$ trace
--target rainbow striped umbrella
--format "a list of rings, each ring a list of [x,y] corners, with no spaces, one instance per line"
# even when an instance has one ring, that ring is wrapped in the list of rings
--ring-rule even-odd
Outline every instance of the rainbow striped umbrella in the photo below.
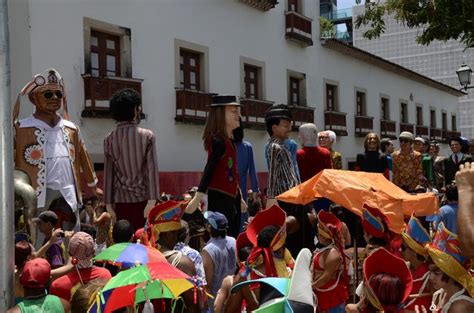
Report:
[[[119,243],[113,245],[106,249],[96,256],[93,260],[96,261],[104,261],[123,267],[127,268],[139,265],[147,264],[153,262],[158,262],[162,261],[166,262],[166,259],[161,252],[154,248],[140,244],[132,243]]]
[[[88,311],[90,313],[107,313],[121,308],[138,304],[150,299],[162,299],[160,298],[173,299],[178,297],[184,292],[194,287],[192,282],[192,278],[170,264],[166,261],[150,263],[132,268],[121,272],[114,277],[105,285],[97,296],[95,301]]]

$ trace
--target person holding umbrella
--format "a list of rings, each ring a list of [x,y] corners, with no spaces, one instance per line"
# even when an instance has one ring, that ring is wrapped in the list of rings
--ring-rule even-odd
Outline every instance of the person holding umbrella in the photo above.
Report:
[[[150,210],[148,217],[148,223],[147,227],[151,227],[152,233],[151,244],[156,246],[159,251],[163,253],[168,262],[176,268],[188,275],[195,278],[196,274],[195,266],[190,258],[180,251],[173,249],[178,242],[178,234],[182,227],[181,220],[184,210],[184,202],[167,201],[157,205]],[[187,312],[201,312],[199,297],[194,297],[194,293],[192,289],[185,292],[181,295]],[[171,307],[169,304],[164,306]]]

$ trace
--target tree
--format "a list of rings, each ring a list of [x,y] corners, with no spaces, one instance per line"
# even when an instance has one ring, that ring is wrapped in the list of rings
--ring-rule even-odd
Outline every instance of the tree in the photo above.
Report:
[[[336,28],[334,24],[329,20],[324,17],[320,16],[320,34],[321,38],[335,38],[336,34]]]
[[[474,0],[387,0],[383,1],[379,0],[365,0],[365,13],[357,17],[355,23],[356,29],[363,25],[368,25],[369,29],[363,33],[364,37],[370,39],[379,37],[385,30],[384,14],[393,14],[396,20],[411,28],[421,28],[422,32],[416,39],[418,43],[425,45],[429,45],[432,41],[437,40],[446,41],[451,39],[458,40],[467,48],[474,48]],[[356,0],[358,4],[362,0]]]

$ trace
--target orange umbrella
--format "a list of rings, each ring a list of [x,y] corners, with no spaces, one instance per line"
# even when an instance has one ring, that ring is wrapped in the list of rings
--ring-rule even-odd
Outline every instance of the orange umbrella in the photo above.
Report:
[[[310,179],[276,197],[277,199],[285,202],[304,205],[313,201],[318,198],[324,197],[361,216],[364,203],[380,209],[387,216],[391,223],[390,227],[393,232],[401,233],[404,228],[404,216],[410,216],[414,214],[417,216],[424,216],[433,214],[437,212],[439,207],[438,199],[434,193],[427,193],[412,195],[406,192],[385,178],[382,174],[353,171],[326,169]]]

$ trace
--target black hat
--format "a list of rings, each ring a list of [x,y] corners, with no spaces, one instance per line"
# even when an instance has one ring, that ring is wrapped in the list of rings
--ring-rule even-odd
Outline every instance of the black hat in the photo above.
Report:
[[[213,107],[231,105],[235,105],[240,106],[240,104],[238,99],[236,96],[228,95],[216,95],[212,96],[212,104],[209,106]]]
[[[33,222],[37,222],[41,221],[46,223],[50,223],[54,226],[55,226],[58,220],[58,216],[52,211],[48,211],[50,210],[42,212],[41,212],[38,217],[32,219]]]
[[[269,120],[270,119],[281,119],[292,120],[292,116],[290,111],[287,105],[286,105],[281,104],[270,107],[265,113],[265,121]]]

